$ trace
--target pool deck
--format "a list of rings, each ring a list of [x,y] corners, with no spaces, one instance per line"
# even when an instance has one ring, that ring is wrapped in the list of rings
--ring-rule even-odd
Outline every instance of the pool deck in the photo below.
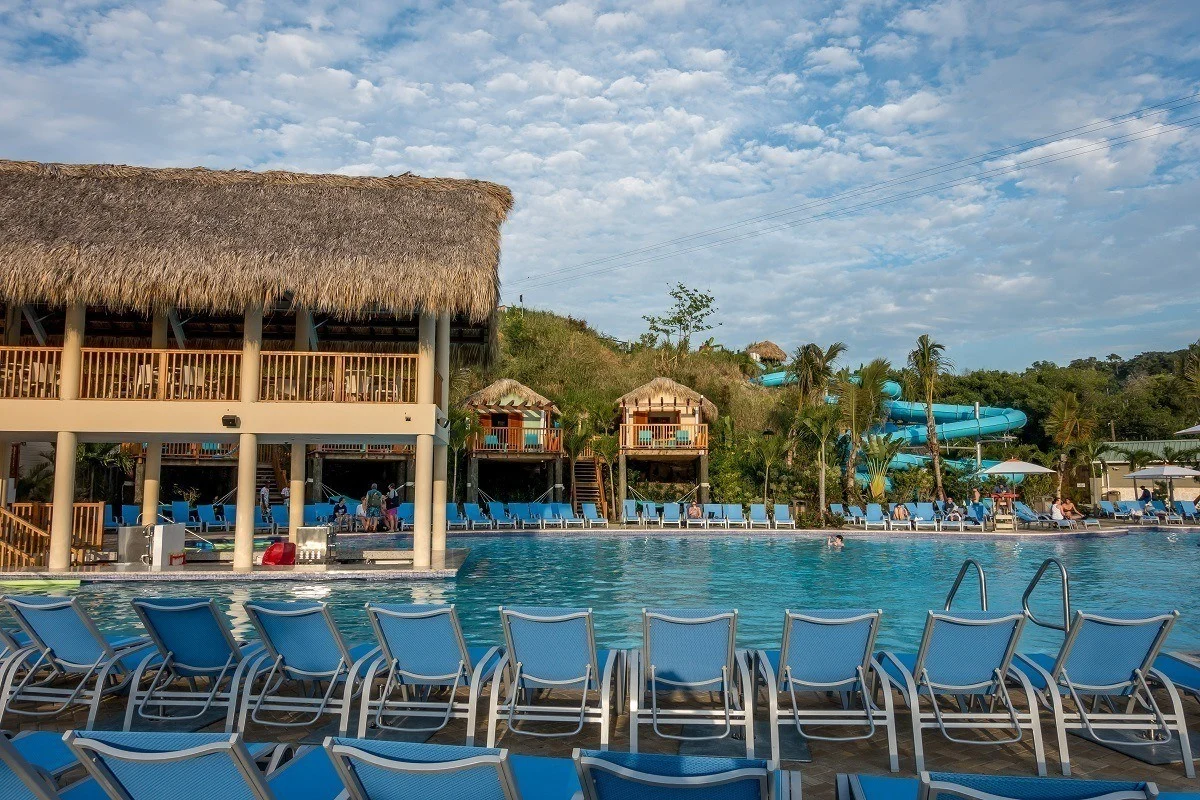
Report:
[[[470,551],[466,548],[450,548],[443,554],[435,553],[431,569],[416,570],[411,566],[412,550],[399,550],[394,553],[401,563],[377,564],[360,563],[338,564],[300,564],[293,566],[257,566],[250,570],[235,570],[229,562],[196,563],[170,567],[152,568],[142,564],[104,564],[74,567],[65,571],[51,571],[41,568],[28,568],[0,572],[0,582],[23,581],[65,581],[78,580],[91,583],[108,581],[185,582],[332,581],[347,580],[392,581],[443,580],[456,578]]]

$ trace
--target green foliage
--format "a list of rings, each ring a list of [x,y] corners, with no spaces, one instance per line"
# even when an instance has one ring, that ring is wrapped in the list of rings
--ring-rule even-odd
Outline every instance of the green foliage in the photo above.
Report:
[[[648,323],[651,333],[662,337],[666,344],[670,345],[674,336],[674,345],[679,352],[685,354],[689,351],[691,335],[710,330],[715,327],[709,320],[718,310],[712,294],[704,291],[690,288],[680,282],[668,293],[675,303],[664,316],[646,315],[642,318]]]

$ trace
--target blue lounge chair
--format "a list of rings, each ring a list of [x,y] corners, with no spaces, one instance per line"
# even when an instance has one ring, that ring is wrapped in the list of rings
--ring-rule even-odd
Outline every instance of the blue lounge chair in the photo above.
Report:
[[[596,504],[592,503],[583,503],[582,510],[587,527],[607,527],[609,520],[599,514]]]
[[[1165,675],[1178,690],[1192,696],[1196,701],[1200,703],[1200,659],[1179,653],[1164,653],[1155,658],[1154,669]]]
[[[756,655],[756,667],[766,687],[772,760],[780,761],[779,728],[793,724],[801,738],[825,741],[851,741],[871,738],[879,726],[885,729],[888,741],[890,770],[895,773],[899,768],[894,712],[888,678],[874,656],[873,648],[882,615],[882,611],[816,610],[799,613],[786,610],[781,650],[759,650]],[[797,702],[797,693],[820,696],[832,692],[842,693],[842,708],[819,706],[801,707]],[[858,729],[845,736],[819,735],[805,730],[805,726],[852,726]],[[875,681],[882,681],[883,709],[878,707],[872,697]],[[790,704],[790,713],[780,714],[780,695]]]
[[[256,764],[253,747],[246,745],[239,734],[140,732],[85,732],[69,731],[64,738],[95,782],[104,788],[109,797],[131,800],[160,800],[165,796],[185,796],[182,790],[167,787],[190,787],[194,797],[229,798],[277,798],[301,797],[307,800],[334,800],[344,789],[324,748],[313,748],[265,775]]]
[[[114,531],[121,525],[115,517],[113,507],[109,504],[105,504],[104,509],[104,518],[103,529],[106,531]]]
[[[134,669],[151,645],[146,637],[113,637],[103,635],[79,604],[77,597],[19,596],[5,595],[2,603],[28,639],[29,646],[14,653],[11,667],[6,670],[0,696],[3,700],[0,717],[7,713],[35,717],[50,717],[82,705],[88,709],[86,728],[94,725],[101,701],[108,696],[124,692],[128,686]]]
[[[1115,519],[1119,513],[1118,510],[1111,501],[1101,500],[1099,504],[1102,516]]]
[[[938,773],[923,772],[916,778],[837,774],[835,800],[937,800],[941,798],[989,798],[993,800],[1154,800],[1157,796],[1167,800],[1168,794],[1159,795],[1156,784],[1138,781],[1100,780],[1065,780],[1053,778],[986,774]]]
[[[619,650],[597,650],[591,609],[578,608],[500,607],[506,649],[492,683],[488,727],[488,746],[495,746],[498,724],[502,719],[510,733],[542,738],[576,736],[589,724],[598,725],[601,749],[607,749],[612,721],[615,717],[613,701],[621,659]],[[580,701],[564,698],[562,692],[579,693]],[[549,690],[559,694],[548,702],[541,696]]]
[[[469,798],[473,800],[568,800],[579,795],[580,787],[575,766],[570,760],[530,756],[510,756],[507,750],[436,744],[336,738],[325,739],[324,746],[352,800],[399,800],[409,798]]]
[[[494,528],[493,521],[483,514],[482,509],[478,503],[463,503],[463,509],[468,525],[471,530],[482,529],[490,529]]]
[[[1153,515],[1146,514],[1144,504],[1134,501],[1119,501],[1119,505],[1124,513],[1126,520],[1131,522],[1135,521],[1139,524],[1146,524],[1154,522]]]
[[[570,527],[574,526],[583,528],[585,526],[585,522],[584,518],[576,516],[569,503],[555,503],[552,507],[557,517],[561,520],[561,524],[565,527]]]
[[[963,517],[962,524],[962,528],[976,528],[982,531],[986,529],[987,521],[989,517],[986,506],[981,503],[975,503],[969,505]]]
[[[742,800],[801,800],[800,775],[778,770],[776,762],[754,759],[662,755],[576,750],[573,754],[585,800],[621,800],[627,798],[654,800],[738,798]]]
[[[649,724],[659,737],[684,741],[730,738],[735,727],[742,731],[748,758],[754,755],[753,709],[755,690],[747,654],[735,647],[737,610],[697,609],[643,610],[643,646],[628,653],[629,681],[630,752],[636,752],[639,727]],[[665,725],[714,726],[718,731],[711,735],[669,733],[661,728]],[[660,701],[668,695],[683,695],[688,703],[661,708]],[[715,705],[702,699],[717,697]]]
[[[728,521],[725,516],[724,507],[722,504],[712,503],[703,504],[703,510],[706,523],[706,527],[729,527]]]
[[[315,527],[324,523],[326,518],[322,518],[317,504],[309,504],[305,503],[302,508],[302,525],[305,527]]]
[[[277,527],[277,508],[282,512],[282,520],[285,526],[287,522],[287,512],[285,507],[281,506],[272,506],[270,510],[271,518],[266,517],[261,506],[255,506],[255,512],[254,527],[256,532],[263,531],[274,532]]]
[[[663,527],[673,526],[678,528],[682,527],[683,521],[681,515],[679,503],[665,503],[663,506],[660,524]]]
[[[695,518],[689,515],[685,511],[684,518],[684,525],[689,528],[694,527],[707,528],[709,524],[709,515],[707,510],[707,506],[702,507],[700,516]]]
[[[468,519],[463,516],[458,507],[457,503],[446,503],[446,525],[448,530],[466,530],[469,525]]]
[[[1176,511],[1181,517],[1189,521],[1194,522],[1200,518],[1194,501],[1182,500],[1177,500],[1175,504]]]
[[[1183,519],[1181,515],[1175,513],[1173,509],[1169,510],[1163,500],[1154,500],[1151,504],[1156,516],[1161,520],[1168,524],[1173,523],[1183,525]]]
[[[136,505],[125,504],[121,506],[121,519],[122,525],[129,527],[140,525],[141,508]]]
[[[924,528],[928,528],[937,531],[941,531],[941,521],[934,508],[932,503],[916,503],[916,512],[911,518],[914,531]]]
[[[724,504],[723,508],[723,512],[726,523],[726,527],[733,527],[748,528],[748,523],[743,513],[742,507],[740,503]]]
[[[770,519],[768,518],[766,504],[751,504],[749,512],[749,527],[752,528],[760,527],[769,529],[771,525]]]
[[[134,598],[132,605],[155,647],[142,658],[134,671],[125,713],[124,730],[131,730],[136,717],[151,722],[185,722],[199,719],[211,711],[225,710],[225,731],[231,733],[238,709],[239,692],[248,666],[263,650],[259,643],[241,645],[234,637],[227,620],[210,598],[173,598]],[[168,713],[169,708],[179,709],[180,713]]]
[[[876,658],[911,712],[916,770],[924,771],[923,730],[936,728],[948,741],[975,744],[1009,744],[1020,741],[1026,732],[1031,735],[1038,775],[1046,775],[1046,763],[1034,689],[1021,670],[1012,667],[1015,650],[1026,620],[1024,612],[961,611],[949,612],[929,611],[919,650],[915,655],[883,652]],[[989,730],[1002,732],[996,739],[964,738],[955,734],[963,730]],[[1027,696],[1029,711],[1021,711],[1012,701],[1011,690],[1021,688]]]
[[[1121,501],[1117,501],[1108,503],[1113,509],[1113,518],[1119,520],[1129,520],[1130,515],[1125,502]]]
[[[531,511],[540,523],[543,528],[561,528],[565,527],[563,519],[558,516],[553,504],[547,503],[535,503],[530,505]]]
[[[332,521],[334,514],[334,504],[329,502],[320,502],[312,504],[319,524],[326,524]]]
[[[621,523],[625,525],[637,525],[642,523],[638,513],[636,500],[626,499],[622,505],[622,514]]]
[[[188,527],[197,527],[191,520],[192,510],[188,501],[173,501],[170,505],[171,520],[178,524],[182,524]]]
[[[786,504],[775,504],[773,509],[774,525],[775,529],[786,528],[796,529],[796,523],[790,513],[790,507]]]
[[[870,530],[873,527],[878,527],[884,530],[891,530],[890,520],[883,513],[881,505],[877,503],[867,503],[865,516],[863,522],[864,529]]]
[[[508,508],[509,514],[519,523],[522,528],[539,528],[543,527],[543,521],[540,515],[534,513],[530,505],[522,503],[509,503]]]
[[[843,505],[839,503],[829,503],[829,510],[832,515],[841,517],[844,519],[849,520],[848,515]]]
[[[246,603],[244,608],[264,647],[264,654],[253,662],[245,679],[237,730],[245,730],[248,718],[259,724],[287,727],[301,727],[316,723],[325,715],[338,715],[342,732],[347,731],[352,703],[360,692],[367,663],[378,653],[378,647],[371,643],[348,645],[337,629],[326,605],[320,602],[306,601],[282,602],[255,601]],[[319,686],[327,685],[324,691],[289,691],[298,686]],[[269,716],[263,712],[277,712],[281,715],[306,713],[304,717],[293,719],[286,716]]]
[[[496,668],[501,650],[497,647],[467,647],[454,605],[403,605],[367,603],[366,609],[381,652],[367,667],[358,725],[358,737],[366,736],[368,725],[384,730],[431,733],[443,729],[453,718],[466,720],[466,744],[473,744],[480,693]],[[466,691],[465,699],[460,694],[460,689]]]
[[[1116,739],[1107,732],[1135,729],[1155,735],[1118,740],[1125,745],[1148,745],[1178,737],[1186,777],[1196,777],[1180,695],[1168,677],[1153,668],[1163,644],[1179,613],[1174,611],[1150,616],[1126,612],[1087,613],[1076,612],[1058,654],[1020,653],[1015,662],[1037,690],[1036,699],[1053,714],[1064,776],[1071,775],[1066,730],[1078,730],[1102,743]],[[1152,689],[1160,687],[1171,700],[1172,709],[1161,709]],[[1099,704],[1117,698],[1104,710]]]
[[[397,508],[397,519],[399,530],[404,531],[413,529],[415,525],[415,503],[401,503]]]
[[[270,524],[273,531],[288,530],[290,526],[290,522],[289,511],[286,505],[270,505]],[[256,528],[260,527],[256,519]]]
[[[644,524],[654,526],[659,526],[661,522],[658,508],[658,504],[648,501],[643,501],[640,503],[641,511],[641,517]]]
[[[641,447],[648,448],[653,446],[653,434],[651,430],[647,429],[638,430],[638,446]]]
[[[88,777],[61,790],[55,785],[62,773],[79,766],[74,754],[63,742],[61,733],[39,732],[29,737],[19,737],[13,740],[0,736],[0,795],[7,800],[101,800],[105,796],[102,788]],[[31,741],[56,748],[52,766],[58,766],[65,761],[66,771],[60,767],[57,771],[49,768],[26,752]]]
[[[846,507],[849,520],[854,524],[864,524],[866,518],[864,513],[860,507],[856,505],[850,505]]]
[[[229,531],[230,526],[225,520],[217,518],[213,505],[198,505],[196,509],[197,517],[199,519],[202,533],[215,530]]]
[[[517,522],[505,509],[504,503],[492,501],[487,503],[489,515],[492,519],[494,525],[497,529],[506,528],[515,529]]]

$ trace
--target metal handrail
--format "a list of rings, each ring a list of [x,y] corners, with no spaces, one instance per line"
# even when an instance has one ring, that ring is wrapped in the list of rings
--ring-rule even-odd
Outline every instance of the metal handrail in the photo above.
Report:
[[[1058,558],[1050,557],[1043,562],[1028,585],[1022,596],[1022,606],[1031,622],[1041,627],[1067,632],[1070,626],[1071,615],[1069,574],[1065,566]],[[1051,566],[1057,567],[1061,579],[1063,618],[1063,622],[1059,624],[1039,619],[1031,610],[1029,604],[1029,599],[1040,580]]]
[[[980,610],[987,611],[988,607],[986,581],[985,573],[981,565],[974,558],[968,558],[963,563],[945,601],[944,610],[949,611],[956,595],[970,567],[974,566],[978,578],[980,601]]]

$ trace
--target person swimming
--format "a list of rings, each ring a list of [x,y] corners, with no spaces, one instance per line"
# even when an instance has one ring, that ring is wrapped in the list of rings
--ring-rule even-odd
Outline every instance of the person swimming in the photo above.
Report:
[[[827,546],[836,549],[840,549],[844,547],[845,540],[843,534],[838,534],[831,537],[827,537]]]

